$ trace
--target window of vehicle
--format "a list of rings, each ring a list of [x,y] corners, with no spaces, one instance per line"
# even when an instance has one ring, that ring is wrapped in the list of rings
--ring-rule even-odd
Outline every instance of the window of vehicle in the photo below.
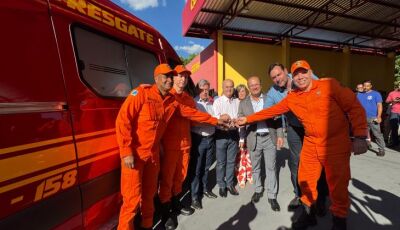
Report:
[[[74,27],[73,31],[74,35],[77,52],[78,64],[83,81],[96,93],[101,96],[108,97],[126,97],[132,89],[143,83],[154,83],[152,72],[158,61],[155,55],[151,53],[134,47],[115,40],[97,33],[92,32],[79,27]]]
[[[153,72],[154,74],[154,68],[158,65],[158,61],[155,56],[151,53],[145,51],[131,46],[125,46],[128,65],[128,70],[129,74],[133,87],[136,87],[141,84],[154,84]]]

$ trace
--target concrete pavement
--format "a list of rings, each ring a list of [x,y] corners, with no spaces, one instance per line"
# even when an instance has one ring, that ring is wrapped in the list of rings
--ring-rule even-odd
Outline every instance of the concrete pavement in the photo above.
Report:
[[[365,154],[351,157],[352,180],[350,182],[349,189],[352,203],[348,220],[348,229],[371,229],[400,230],[400,152],[388,149],[384,157],[377,157],[374,152],[369,151]],[[260,229],[271,230],[290,228],[291,224],[291,218],[296,214],[287,210],[287,205],[293,197],[293,191],[290,179],[290,172],[287,164],[288,150],[284,148],[278,155],[277,163],[280,169],[279,176],[279,188],[278,201],[281,206],[281,212],[273,212],[270,208],[265,195],[256,205],[249,202],[254,191],[252,185],[248,184],[244,189],[239,189],[240,196],[235,197],[230,195],[226,198],[218,198],[213,200],[206,198],[202,199],[203,209],[195,212],[192,216],[178,216],[179,224],[178,229],[185,230],[212,230],[216,229],[223,230],[245,230],[249,229],[256,230]],[[329,212],[324,218],[318,218],[318,225],[310,229],[316,230],[319,229],[323,230],[330,229],[331,225],[331,216]],[[213,192],[218,194],[218,187],[214,186]],[[214,169],[211,174],[211,178],[215,177]],[[190,199],[189,195],[184,199]],[[159,225],[156,229],[162,229]],[[373,144],[376,150],[377,146]]]

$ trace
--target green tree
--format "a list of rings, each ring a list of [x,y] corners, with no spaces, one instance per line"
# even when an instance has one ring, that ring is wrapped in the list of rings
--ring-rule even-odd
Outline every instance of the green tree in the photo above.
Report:
[[[183,65],[186,65],[195,58],[198,54],[196,53],[192,54],[189,55],[189,56],[185,58],[185,57],[180,56],[181,62],[182,60]]]
[[[395,64],[395,81],[398,82],[400,81],[400,55],[398,55],[397,57],[396,55]]]

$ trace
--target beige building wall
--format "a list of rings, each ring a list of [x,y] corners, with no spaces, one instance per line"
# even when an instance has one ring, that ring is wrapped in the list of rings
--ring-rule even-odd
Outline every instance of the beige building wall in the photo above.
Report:
[[[298,48],[292,47],[290,54],[290,64],[298,60],[306,60],[310,64],[313,71],[316,76],[321,77],[330,77],[338,79],[339,81],[343,80],[342,77],[342,69],[343,65],[342,61],[343,53],[321,50],[316,50],[304,48]]]
[[[351,85],[354,86],[358,83],[367,80],[371,80],[375,89],[379,90],[383,90],[388,92],[393,90],[394,74],[394,56],[393,58],[381,56],[373,56],[367,55],[351,54]]]
[[[258,76],[261,78],[264,92],[272,83],[267,73],[268,66],[272,63],[281,61],[281,46],[279,45],[274,46],[259,43],[243,42],[240,41],[224,40],[224,65],[225,73],[224,75],[225,79],[229,78],[235,81],[235,85],[242,84],[246,84],[248,78],[252,76]]]
[[[393,89],[394,74],[394,53],[387,56],[352,54],[348,48],[338,51],[334,51],[306,48],[290,47],[289,43],[284,41],[282,44],[273,45],[260,43],[230,40],[219,40],[219,49],[218,80],[218,91],[220,96],[222,91],[222,81],[228,78],[234,80],[235,85],[242,84],[246,84],[247,78],[254,75],[261,77],[264,91],[266,91],[272,83],[267,73],[268,66],[272,63],[277,62],[288,62],[292,63],[297,60],[304,59],[308,61],[316,75],[320,77],[332,77],[337,79],[344,85],[354,88],[357,83],[367,79],[372,80],[375,89],[379,90],[390,91]],[[222,35],[217,38],[222,39]],[[289,70],[291,66],[287,66]]]

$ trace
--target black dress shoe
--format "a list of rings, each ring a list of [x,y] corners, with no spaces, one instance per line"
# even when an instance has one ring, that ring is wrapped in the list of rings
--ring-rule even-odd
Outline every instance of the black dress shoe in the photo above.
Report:
[[[177,224],[175,222],[172,217],[169,217],[166,221],[164,225],[165,229],[168,230],[175,230],[177,228]]]
[[[205,191],[203,194],[208,198],[214,199],[217,198],[217,195],[215,194],[211,191]]]
[[[193,199],[191,205],[192,208],[197,209],[202,209],[202,205],[200,201],[197,199]]]
[[[219,193],[220,197],[227,197],[227,193],[226,188],[219,188]]]
[[[190,207],[182,207],[180,210],[180,214],[185,216],[189,216],[193,214],[194,213],[194,209]]]
[[[193,214],[195,210],[190,207],[186,207],[182,205],[180,201],[177,197],[173,197],[172,200],[172,208],[175,213],[180,213],[181,215],[188,216]]]
[[[269,204],[270,202],[271,208],[274,212],[275,211],[280,211],[280,207],[276,199],[268,199]]]
[[[163,223],[166,230],[172,230],[176,229],[177,225],[178,224],[174,221],[174,217],[175,217],[171,211],[170,212],[171,204],[170,202],[166,202],[168,203],[161,204],[161,210],[162,214],[161,219],[162,223]]]
[[[229,185],[228,190],[230,194],[236,196],[240,194],[238,192],[234,186],[230,186]]]
[[[381,157],[385,156],[385,151],[381,149],[377,152],[379,153],[376,153],[377,156],[381,156]]]
[[[259,202],[260,199],[263,195],[264,194],[260,192],[260,193],[255,192],[252,197],[251,200],[254,204],[255,203]]]
[[[298,208],[301,204],[301,202],[299,198],[298,197],[294,197],[296,198],[293,198],[290,202],[288,206],[288,211],[292,211]]]
[[[301,230],[305,229],[309,226],[313,226],[317,224],[317,222],[314,211],[314,209],[312,206],[311,208],[306,206],[302,205],[302,209],[300,215],[292,221],[292,229],[295,230]]]

